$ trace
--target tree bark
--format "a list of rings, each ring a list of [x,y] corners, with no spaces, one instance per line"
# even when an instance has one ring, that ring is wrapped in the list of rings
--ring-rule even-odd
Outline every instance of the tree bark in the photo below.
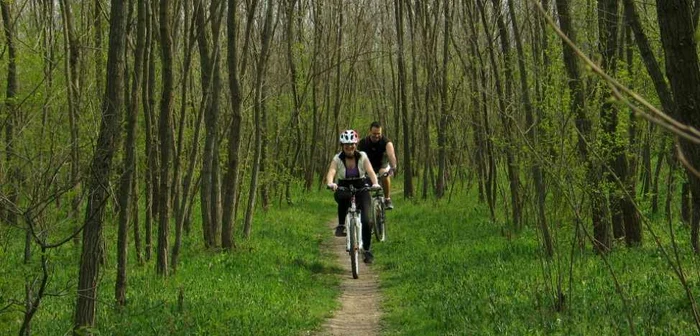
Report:
[[[443,54],[441,74],[440,93],[440,118],[437,124],[438,160],[438,171],[436,189],[436,197],[441,198],[445,195],[447,167],[447,130],[449,121],[448,100],[448,85],[449,45],[452,19],[450,10],[450,0],[444,1],[444,25],[442,53]]]
[[[273,25],[273,16],[272,12],[273,6],[273,2],[267,2],[266,5],[265,17],[261,34],[261,50],[257,61],[255,83],[254,116],[255,121],[254,160],[252,168],[251,179],[248,202],[244,225],[244,237],[249,239],[252,229],[252,221],[254,212],[262,154],[263,139],[265,130],[262,121],[265,107],[265,103],[263,99],[265,75],[266,75],[268,58]]]
[[[511,80],[512,74],[510,55],[510,39],[507,28],[503,20],[499,0],[493,0],[494,12],[497,17],[496,21],[498,26],[503,56],[503,62],[505,81],[502,80],[495,54],[495,48],[492,44],[492,39],[488,37],[489,53],[491,66],[494,72],[493,77],[495,81],[495,85],[498,98],[498,111],[503,127],[503,138],[505,149],[507,171],[510,189],[510,194],[512,209],[511,219],[513,227],[518,231],[521,227],[522,213],[521,209],[520,182],[519,173],[514,152],[514,141],[512,133],[515,129],[510,114],[510,110],[508,100],[513,98]],[[483,1],[479,0],[477,2],[481,13],[482,23],[487,36],[491,36],[486,20],[486,15]]]
[[[231,250],[236,246],[233,237],[233,233],[237,209],[239,190],[238,182],[239,178],[238,174],[240,163],[239,159],[240,143],[242,136],[242,112],[241,107],[243,99],[240,86],[240,78],[244,75],[247,62],[247,54],[253,22],[252,17],[258,2],[257,0],[251,2],[248,14],[241,55],[241,61],[239,67],[238,45],[236,37],[238,29],[238,0],[228,0],[228,20],[227,24],[228,44],[227,49],[228,83],[231,96],[232,122],[228,135],[228,169],[224,178],[224,204],[222,224],[222,248]]]
[[[171,129],[174,78],[173,41],[171,24],[172,16],[172,5],[170,0],[160,0],[160,9],[159,13],[162,72],[161,78],[162,86],[160,105],[160,114],[158,124],[158,137],[160,145],[159,167],[160,187],[158,197],[158,238],[156,272],[160,275],[165,276],[169,275],[169,266],[168,262],[170,222],[171,170],[173,134]]]
[[[208,39],[209,33],[206,22],[211,22],[205,16],[205,3],[200,0],[196,6],[195,20],[199,34],[197,38],[200,56],[202,96],[203,101],[205,128],[205,141],[203,153],[203,161],[201,173],[201,204],[202,228],[205,247],[210,248],[216,246],[215,228],[216,224],[214,192],[215,194],[214,172],[217,168],[215,164],[215,146],[218,134],[218,111],[213,105],[213,96],[217,94],[213,89],[214,63],[215,56]]]
[[[78,214],[81,201],[80,194],[80,177],[79,124],[81,87],[79,74],[80,72],[80,59],[81,55],[80,50],[81,41],[76,38],[73,23],[73,16],[70,6],[66,0],[61,0],[60,3],[62,16],[65,27],[65,48],[69,56],[66,60],[65,64],[66,68],[65,74],[68,82],[67,89],[67,98],[70,134],[71,162],[71,169],[70,178],[71,184],[76,191],[71,201],[71,215]],[[76,228],[79,226],[76,220]]]
[[[530,95],[530,88],[528,82],[528,77],[527,68],[525,62],[526,56],[523,49],[521,37],[516,15],[514,1],[508,0],[508,10],[510,14],[511,24],[518,57],[518,69],[520,73],[519,77],[521,86],[522,98],[522,102],[525,112],[525,117],[526,123],[525,128],[527,131],[526,135],[531,147],[536,151],[538,150],[538,138],[539,120],[535,119],[534,112]],[[542,241],[545,254],[548,258],[552,258],[554,254],[553,241],[547,221],[546,212],[546,193],[544,183],[542,168],[538,157],[532,157],[531,172],[533,178],[536,197],[537,218],[542,236]]]
[[[132,209],[134,193],[133,187],[136,168],[136,137],[139,96],[143,75],[143,63],[145,48],[145,36],[146,4],[145,0],[139,0],[137,4],[137,41],[134,53],[134,72],[126,116],[126,138],[124,144],[124,150],[125,156],[123,166],[123,171],[120,182],[119,199],[120,204],[117,246],[117,275],[115,289],[115,298],[118,305],[126,306],[127,271],[128,230],[132,211],[137,209]],[[138,227],[138,222],[132,224]]]
[[[576,126],[578,134],[578,148],[580,160],[585,166],[591,205],[591,217],[594,234],[594,249],[601,253],[609,251],[611,243],[609,224],[606,219],[605,204],[600,183],[600,171],[591,165],[587,142],[591,134],[591,120],[586,116],[585,107],[584,85],[578,62],[574,50],[562,40],[563,50],[563,57],[566,70],[569,77],[569,89],[571,96],[571,110],[576,118]],[[556,0],[561,31],[575,43],[576,39],[575,32],[570,17],[569,0]]]
[[[142,94],[144,116],[145,140],[145,156],[147,160],[144,176],[144,192],[145,196],[144,203],[145,216],[144,220],[145,242],[145,254],[146,260],[151,260],[153,247],[153,221],[158,212],[158,203],[155,196],[158,195],[158,149],[154,124],[156,72],[155,65],[155,57],[156,43],[154,31],[155,23],[154,13],[155,3],[151,2],[147,9],[146,38],[146,43],[147,49],[145,52],[146,56],[144,72],[145,76]]]
[[[677,110],[676,113],[678,120],[690,127],[700,128],[700,64],[698,64],[697,45],[694,35],[695,29],[689,0],[667,1],[657,0],[657,12],[661,35],[661,39],[666,58],[666,69]],[[687,169],[687,174],[691,189],[693,213],[691,225],[691,244],[696,254],[700,254],[700,246],[698,242],[700,203],[700,178]],[[696,169],[700,166],[700,147],[686,140],[681,139],[679,148],[687,159],[687,164]]]
[[[601,83],[604,87],[600,89],[603,93],[602,102],[600,108],[602,153],[605,161],[601,163],[600,169],[606,177],[606,181],[613,187],[609,192],[609,209],[612,221],[613,234],[614,238],[622,238],[625,233],[623,212],[624,192],[617,180],[625,181],[627,171],[627,163],[624,157],[624,150],[617,143],[616,138],[618,122],[618,110],[612,101],[613,90]],[[614,78],[617,71],[618,21],[618,0],[598,0],[598,9],[599,51],[601,55],[601,69]],[[608,229],[596,231],[594,226],[594,234],[599,241],[608,239],[602,236]],[[609,172],[606,166],[613,170]]]
[[[182,242],[182,236],[190,231],[185,229],[185,224],[188,220],[187,213],[187,209],[190,198],[191,187],[199,145],[200,126],[204,108],[200,108],[197,113],[194,124],[194,133],[192,137],[192,142],[188,155],[186,154],[185,135],[185,130],[187,126],[188,108],[191,105],[188,103],[189,85],[186,84],[181,86],[181,96],[180,115],[178,125],[178,134],[177,143],[174,161],[174,175],[172,184],[175,190],[174,200],[173,204],[175,219],[175,240],[173,246],[171,260],[171,266],[175,272],[177,268]],[[195,35],[199,32],[191,26],[188,19],[184,21],[185,26],[184,30],[188,32],[184,42],[184,58],[182,83],[189,83],[192,72],[191,67],[193,55]],[[190,17],[189,6],[186,2],[185,7],[185,17]],[[184,179],[182,178],[183,172],[181,166],[187,164]],[[187,160],[183,163],[183,157],[187,155]]]
[[[15,147],[15,127],[19,122],[19,111],[16,103],[16,99],[18,87],[17,66],[17,49],[15,45],[15,32],[11,10],[11,6],[10,2],[6,0],[0,1],[0,7],[3,23],[3,29],[7,45],[8,57],[6,87],[6,94],[4,105],[7,110],[7,120],[5,123],[5,144],[7,171],[7,175],[5,184],[7,189],[7,199],[11,205],[16,205],[18,202],[18,192],[20,181],[20,165],[15,162],[16,158]],[[16,211],[7,210],[5,219],[8,224],[16,226],[18,223]]]
[[[395,20],[397,44],[397,56],[398,79],[399,99],[401,122],[403,129],[403,146],[402,155],[403,153],[402,163],[404,179],[404,197],[410,199],[414,196],[413,173],[410,145],[410,140],[411,136],[407,94],[407,90],[406,69],[404,51],[404,41],[403,0],[394,0],[395,12]]]
[[[102,105],[102,119],[95,152],[92,160],[88,188],[89,192],[88,203],[86,213],[77,290],[77,302],[75,310],[74,333],[79,334],[91,333],[90,328],[95,325],[95,314],[100,263],[103,251],[102,249],[103,239],[102,233],[106,204],[109,198],[109,181],[114,153],[118,147],[117,141],[118,137],[121,108],[124,104],[124,84],[126,13],[125,2],[121,0],[112,0],[110,14],[110,34],[108,55],[106,87]]]

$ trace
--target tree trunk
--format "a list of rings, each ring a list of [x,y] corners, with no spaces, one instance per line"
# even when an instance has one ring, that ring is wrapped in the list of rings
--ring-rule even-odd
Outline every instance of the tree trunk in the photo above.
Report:
[[[661,35],[661,39],[666,58],[666,69],[676,106],[678,120],[690,127],[700,128],[700,70],[694,34],[695,28],[691,14],[691,8],[688,0],[668,1],[657,0],[657,11]],[[679,148],[687,159],[687,164],[696,169],[700,166],[700,146],[685,140],[681,139]],[[697,214],[700,208],[700,176],[695,176],[689,168],[687,172],[691,192],[693,212]],[[698,216],[693,216],[691,224],[691,243],[696,254],[700,254],[700,246],[698,242]]]
[[[126,305],[128,228],[132,210],[132,205],[137,204],[131,200],[134,196],[134,179],[136,168],[136,137],[139,96],[143,75],[143,63],[145,47],[146,1],[139,0],[137,6],[138,16],[137,27],[137,41],[134,53],[134,72],[126,116],[126,138],[124,144],[124,151],[125,155],[119,193],[119,217],[117,247],[117,276],[115,288],[115,298],[118,305],[122,306]],[[138,222],[132,224],[138,227]]]
[[[490,221],[496,222],[495,208],[496,194],[496,179],[497,175],[496,166],[496,162],[491,125],[488,116],[488,99],[486,90],[480,90],[475,106],[477,113],[478,132],[480,132],[481,143],[479,143],[481,155],[481,162],[484,166],[482,175],[486,200],[489,209]],[[476,16],[476,4],[473,3],[466,6],[467,11],[466,15],[471,33],[471,37],[469,43],[469,50],[472,55],[477,61],[478,67],[475,68],[475,74],[478,78],[478,86],[483,87],[488,87],[486,72],[486,67],[484,63],[483,56],[476,39],[479,34],[478,27],[474,21]]]
[[[598,252],[607,252],[611,245],[611,240],[605,208],[605,204],[600,183],[600,171],[591,165],[587,143],[591,137],[591,122],[586,115],[585,108],[584,86],[577,59],[574,50],[563,40],[563,57],[566,70],[569,77],[569,89],[571,96],[571,111],[577,117],[576,126],[578,134],[578,148],[580,159],[587,167],[586,177],[588,181],[588,187],[590,195],[591,213],[594,235],[594,249]],[[568,36],[571,41],[576,41],[575,32],[570,17],[569,0],[556,0],[559,17],[560,27],[563,33]]]
[[[186,123],[188,115],[187,110],[190,105],[188,101],[189,84],[181,85],[181,96],[180,115],[178,125],[178,136],[176,150],[174,160],[174,175],[172,184],[175,190],[174,200],[173,204],[175,220],[175,240],[173,246],[171,260],[171,266],[174,272],[177,270],[183,234],[190,232],[184,228],[187,221],[186,212],[188,202],[190,198],[190,193],[196,159],[199,146],[198,140],[201,127],[201,118],[203,115],[203,108],[199,109],[195,118],[194,129],[194,134],[192,137],[192,143],[187,160],[183,163],[183,158],[186,154],[185,135]],[[182,83],[189,83],[191,74],[191,68],[194,46],[194,41],[197,31],[189,24],[190,20],[185,20],[185,31],[189,32],[184,43],[184,59],[182,79]],[[186,163],[188,168],[186,169],[184,179],[182,179],[183,170],[181,166]],[[190,17],[189,8],[186,4],[184,17]]]
[[[144,116],[145,138],[145,156],[147,160],[144,176],[144,192],[145,196],[144,203],[145,216],[144,220],[145,242],[145,254],[146,260],[151,260],[153,247],[153,225],[154,217],[157,213],[157,200],[154,196],[158,194],[158,154],[154,123],[155,99],[155,76],[156,72],[155,65],[155,55],[156,45],[154,30],[155,25],[154,10],[155,4],[151,3],[147,8],[146,36],[146,46],[147,46],[144,72],[145,76],[142,94]]]
[[[522,101],[526,116],[525,117],[526,123],[525,128],[527,131],[526,135],[528,140],[534,151],[538,151],[538,138],[539,120],[535,119],[532,103],[530,97],[530,88],[528,82],[528,75],[525,62],[526,56],[523,49],[521,37],[516,15],[514,1],[508,0],[508,11],[510,14],[511,24],[518,57],[518,65],[522,96]],[[542,236],[543,247],[545,254],[548,258],[552,258],[554,253],[553,246],[553,241],[546,218],[546,193],[543,178],[543,174],[539,158],[532,157],[531,172],[533,178],[536,197],[537,217]]]
[[[653,180],[652,185],[652,197],[651,202],[652,210],[652,214],[658,213],[659,186],[659,182],[661,169],[664,161],[668,154],[664,150],[666,146],[665,145],[666,141],[662,141],[659,153],[661,153],[657,157]]]
[[[233,235],[239,192],[238,180],[239,180],[238,172],[240,164],[239,158],[240,144],[242,129],[242,113],[241,106],[243,98],[240,87],[240,78],[244,75],[247,62],[247,54],[253,22],[252,17],[258,2],[257,0],[252,1],[249,8],[242,52],[241,66],[239,67],[237,47],[238,13],[238,0],[228,0],[228,13],[227,32],[228,36],[227,61],[229,75],[228,80],[232,109],[232,124],[228,134],[228,169],[224,178],[224,204],[222,226],[222,248],[231,249],[235,247]]]
[[[102,246],[103,242],[102,229],[107,202],[109,198],[109,183],[113,156],[118,146],[117,142],[121,112],[120,108],[124,105],[124,84],[126,13],[125,3],[120,0],[112,0],[110,14],[110,34],[108,54],[106,87],[102,105],[102,115],[100,129],[95,152],[92,161],[88,189],[88,202],[83,233],[82,254],[81,254],[74,325],[74,334],[91,334],[90,328],[95,325],[95,315],[100,263],[103,251]]]
[[[397,39],[397,59],[400,113],[401,117],[401,123],[403,127],[403,156],[402,161],[404,180],[404,197],[409,199],[414,196],[413,177],[410,141],[411,136],[409,115],[407,93],[406,69],[404,51],[404,43],[403,0],[394,0],[395,10],[395,20]]]
[[[441,199],[444,195],[446,186],[447,146],[447,131],[449,119],[448,102],[448,84],[449,44],[452,18],[449,5],[451,1],[444,1],[444,32],[442,53],[443,53],[440,89],[440,118],[437,124],[438,160],[438,170],[436,190],[436,197]]]
[[[170,0],[160,0],[160,9],[159,13],[162,71],[161,79],[163,86],[160,103],[160,113],[158,125],[158,135],[160,146],[160,183],[158,207],[159,211],[158,239],[156,271],[159,275],[165,276],[169,274],[168,256],[169,250],[170,217],[171,173],[172,151],[173,135],[171,125],[172,120],[173,100],[174,70],[172,30],[170,23],[172,19],[172,6]]]
[[[273,2],[268,2],[265,14],[265,18],[261,35],[261,50],[257,62],[255,82],[254,116],[256,128],[255,129],[255,147],[254,160],[252,168],[251,179],[248,202],[244,225],[244,237],[249,239],[252,229],[252,221],[255,208],[255,204],[262,153],[263,138],[265,130],[261,120],[265,109],[263,97],[264,87],[264,81],[267,69],[267,64],[272,34],[273,16],[272,12],[273,6]]]
[[[502,81],[495,53],[495,47],[491,44],[492,39],[488,37],[489,53],[491,66],[494,72],[493,77],[495,81],[495,85],[498,98],[499,109],[498,113],[501,118],[503,129],[503,138],[505,149],[507,171],[509,183],[512,209],[511,219],[513,227],[518,231],[521,227],[521,209],[520,182],[519,173],[514,152],[514,141],[512,133],[515,129],[510,114],[510,110],[508,100],[512,98],[512,85],[510,80],[512,77],[510,54],[510,39],[507,28],[502,18],[500,4],[497,0],[493,0],[494,10],[496,15],[504,61],[503,61],[505,81]],[[481,0],[477,1],[481,13],[482,23],[487,36],[491,36],[488,25],[486,21],[486,15],[484,6]],[[502,91],[504,86],[505,92]]]
[[[66,68],[65,74],[68,82],[67,89],[67,98],[70,134],[71,160],[71,170],[70,177],[71,185],[76,191],[71,201],[71,216],[78,214],[81,201],[80,194],[80,176],[79,127],[80,97],[81,89],[79,73],[80,73],[80,49],[81,41],[76,38],[73,23],[73,16],[70,6],[66,0],[61,0],[60,3],[63,22],[65,29],[65,44],[68,57],[65,64]],[[76,230],[78,227],[78,221],[76,221]]]
[[[288,149],[292,154],[286,162],[289,175],[294,176],[299,169],[299,158],[302,151],[303,138],[300,123],[300,114],[302,107],[302,98],[300,97],[299,88],[297,83],[298,77],[294,54],[294,46],[295,42],[301,44],[301,33],[295,38],[295,8],[298,0],[288,0],[286,11],[286,60],[289,68],[290,84],[293,105],[290,118],[290,127],[293,133],[293,140],[294,146]],[[291,193],[292,184],[290,179],[286,179],[284,183],[286,203],[290,205],[293,203]],[[308,185],[308,178],[304,178]]]
[[[213,60],[214,56],[211,50],[208,38],[209,34],[206,23],[210,21],[205,17],[205,6],[204,2],[200,0],[196,6],[195,20],[199,34],[197,38],[200,56],[202,96],[205,113],[205,143],[203,153],[203,162],[201,172],[202,183],[200,192],[201,196],[201,205],[202,229],[205,247],[211,248],[216,246],[216,240],[214,234],[216,216],[214,214],[214,170],[217,169],[214,158],[215,145],[217,141],[218,131],[218,110],[215,109],[212,103],[213,95],[219,94],[213,91],[213,79],[214,67]]]
[[[629,200],[624,189],[628,172],[627,162],[625,156],[625,150],[616,141],[618,122],[618,109],[612,102],[613,91],[606,85],[602,90],[604,94],[600,112],[602,132],[601,138],[603,157],[607,158],[600,169],[604,172],[607,182],[613,187],[609,192],[609,209],[612,219],[613,237],[618,238],[625,236],[625,220],[623,209],[629,209]],[[618,25],[618,0],[598,0],[599,47],[601,58],[601,68],[613,78],[617,71]],[[611,168],[612,172],[607,171],[606,166]],[[623,182],[621,186],[617,181]]]
[[[5,125],[5,145],[7,169],[7,179],[4,183],[7,188],[6,194],[8,203],[15,206],[18,202],[18,192],[20,181],[20,165],[15,162],[15,127],[19,122],[19,112],[16,102],[16,98],[18,86],[17,67],[16,59],[17,55],[17,50],[15,46],[15,38],[14,19],[11,14],[11,3],[6,0],[0,1],[0,7],[3,23],[3,28],[6,40],[8,55],[5,106],[8,115]],[[7,223],[14,226],[18,225],[17,214],[15,211],[7,210],[5,219]]]
[[[94,38],[94,49],[95,71],[95,80],[97,91],[103,90],[104,77],[104,69],[103,50],[104,46],[103,39],[104,32],[103,17],[105,11],[102,0],[94,0],[94,6],[92,15],[94,16],[93,22]]]

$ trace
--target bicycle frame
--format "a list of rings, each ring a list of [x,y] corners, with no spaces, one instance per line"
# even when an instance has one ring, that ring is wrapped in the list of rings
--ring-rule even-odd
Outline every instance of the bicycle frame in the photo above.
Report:
[[[350,205],[346,217],[346,229],[347,251],[351,253],[351,248],[350,233],[349,226],[353,223],[355,224],[357,232],[359,233],[358,246],[362,246],[362,229],[361,212],[358,208],[356,202],[356,194],[362,192],[372,190],[368,187],[356,188],[352,185],[348,187],[338,187],[338,191],[349,191],[351,195],[350,201]]]
[[[350,204],[346,218],[346,251],[353,253],[353,249],[359,249],[360,246],[363,246],[362,237],[362,227],[361,214],[360,210],[356,207],[356,198],[354,192],[351,197]],[[352,243],[350,235],[354,231],[349,228],[350,225],[354,225],[354,229],[358,234],[357,242],[357,246],[351,246]]]
[[[349,191],[351,196],[350,199],[350,204],[346,218],[346,251],[349,253],[351,261],[351,267],[353,278],[357,279],[359,276],[359,257],[360,249],[363,245],[362,238],[362,227],[361,212],[356,203],[356,194],[362,192],[371,190],[370,187],[355,188],[352,184],[348,187],[338,187],[338,191]]]

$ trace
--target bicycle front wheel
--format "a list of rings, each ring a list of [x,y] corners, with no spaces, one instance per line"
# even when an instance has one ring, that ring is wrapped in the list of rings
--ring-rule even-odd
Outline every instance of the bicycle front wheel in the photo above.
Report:
[[[386,236],[385,225],[385,215],[383,202],[380,200],[375,201],[374,211],[374,232],[377,240],[382,242],[385,241]]]
[[[349,251],[351,264],[352,275],[355,280],[359,277],[359,243],[357,226],[356,219],[352,218],[348,224],[347,231],[350,241],[350,247]]]

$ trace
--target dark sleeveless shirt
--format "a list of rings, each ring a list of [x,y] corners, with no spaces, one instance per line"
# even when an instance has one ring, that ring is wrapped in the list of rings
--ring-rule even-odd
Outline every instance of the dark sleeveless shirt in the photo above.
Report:
[[[358,145],[358,149],[366,153],[374,170],[376,171],[381,167],[384,160],[384,155],[386,152],[386,144],[391,141],[385,136],[383,134],[382,137],[379,141],[375,143],[371,140],[369,136],[361,139]]]

